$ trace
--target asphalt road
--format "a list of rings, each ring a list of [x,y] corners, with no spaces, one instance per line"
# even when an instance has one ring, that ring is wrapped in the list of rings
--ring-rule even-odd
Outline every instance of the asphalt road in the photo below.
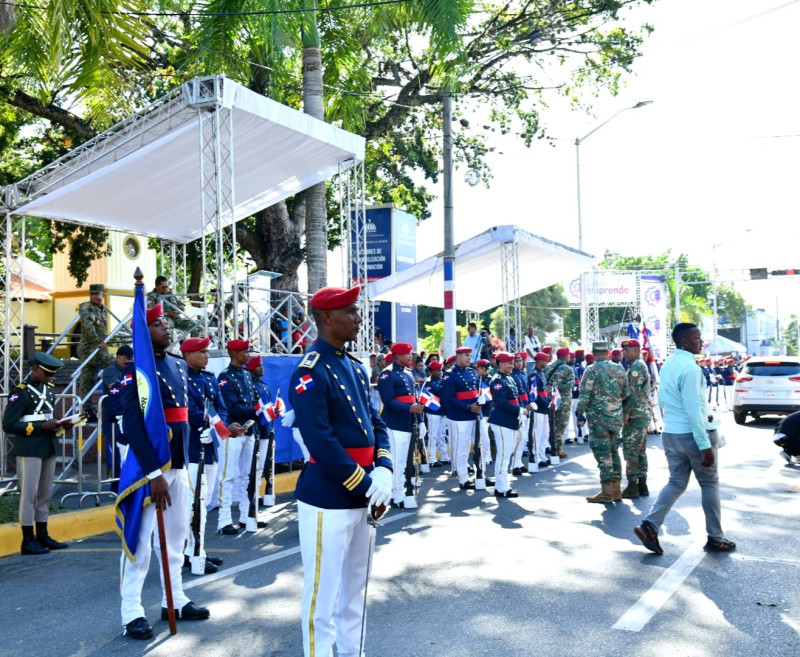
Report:
[[[517,479],[518,500],[497,500],[490,492],[460,492],[453,477],[426,475],[417,512],[391,512],[380,531],[369,592],[369,616],[366,652],[370,657],[465,657],[662,655],[768,657],[800,654],[800,549],[797,542],[800,469],[784,463],[770,439],[775,422],[766,420],[738,427],[727,412],[722,428],[728,444],[720,451],[723,525],[739,551],[728,555],[706,555],[701,548],[706,539],[698,485],[694,481],[667,519],[662,536],[663,557],[647,552],[631,533],[668,477],[659,438],[649,438],[651,497],[610,505],[587,504],[583,496],[597,492],[597,469],[587,446],[567,448],[572,457],[559,466]],[[146,643],[121,636],[118,589],[119,550],[116,535],[96,536],[44,557],[13,556],[0,560],[0,657],[145,655],[302,656],[299,620],[302,575],[293,501],[287,495],[262,516],[270,526],[254,535],[208,536],[208,550],[226,559],[218,574],[184,579],[190,598],[212,609],[210,621],[181,624],[174,638],[159,618],[160,592],[155,558],[142,596],[157,634]]]

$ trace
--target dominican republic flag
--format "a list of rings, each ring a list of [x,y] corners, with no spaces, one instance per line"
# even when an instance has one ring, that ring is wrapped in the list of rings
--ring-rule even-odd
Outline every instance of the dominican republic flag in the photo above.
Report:
[[[271,418],[274,419],[284,414],[286,409],[285,404],[281,397],[280,390],[278,389],[274,403],[274,407],[275,417]],[[313,385],[313,379],[310,384],[306,386],[306,389]],[[310,375],[306,375],[306,376],[310,378]]]
[[[310,388],[314,386],[314,382],[312,376],[309,374],[300,377],[295,387],[296,394],[301,394]]]
[[[261,394],[256,404],[256,412],[262,425],[266,425],[269,421],[274,420],[277,416],[274,404],[265,391],[261,393]]]
[[[482,379],[480,387],[480,393],[478,398],[477,403],[482,405],[491,402],[493,398],[489,385],[484,381]]]
[[[419,398],[419,402],[429,409],[433,411],[437,411],[441,409],[440,401],[439,397],[432,393],[424,389],[420,394]]]
[[[641,331],[641,346],[647,349],[650,355],[654,356],[651,346],[650,337],[652,335],[652,331],[649,330],[643,321]]]
[[[126,386],[133,383],[133,376],[130,374],[126,374],[122,379],[119,385]]]
[[[560,393],[557,387],[553,385],[552,400],[555,405],[555,409],[559,409],[562,403],[562,398]]]
[[[231,432],[222,420],[215,408],[210,404],[207,409],[207,413],[209,417],[209,423],[217,435],[220,440],[224,440],[231,435]]]
[[[135,384],[147,438],[158,458],[159,468],[163,471],[170,466],[171,460],[169,441],[169,430],[165,418],[151,340],[147,325],[143,285],[137,285],[135,293],[133,315],[133,348],[136,354],[135,366],[136,380],[129,373],[122,381],[123,385]],[[142,516],[146,501],[150,498],[150,483],[137,460],[133,450],[129,450],[126,458],[122,465],[119,482],[119,494],[116,501],[116,530],[122,540],[122,547],[127,557],[132,561],[136,561],[136,552]]]

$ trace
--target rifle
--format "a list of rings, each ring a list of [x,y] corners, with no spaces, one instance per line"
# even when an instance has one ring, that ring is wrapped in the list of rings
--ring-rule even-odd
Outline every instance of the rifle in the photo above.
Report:
[[[263,472],[263,476],[266,482],[265,493],[262,499],[263,506],[271,506],[275,504],[274,478],[275,460],[275,447],[274,428],[271,428],[269,433],[267,447],[266,457]]]
[[[204,453],[204,446],[201,442],[200,447],[193,502],[191,528],[194,541],[194,547],[193,554],[190,558],[191,571],[193,575],[201,575],[205,574],[205,558],[202,554],[204,525],[202,515],[201,507],[205,502],[205,497],[203,493],[203,483],[205,462]],[[206,419],[206,429],[209,423]]]
[[[475,480],[475,490],[486,490],[486,480],[485,480],[483,464],[484,460],[482,452],[480,429],[481,415],[480,410],[475,421],[474,444]]]
[[[419,474],[416,470],[418,466],[415,454],[419,438],[419,428],[415,417],[412,424],[412,429],[407,456],[405,471],[405,493],[406,497],[415,497]],[[412,482],[412,471],[415,472],[414,479]]]
[[[252,455],[247,492],[249,503],[248,513],[245,524],[245,531],[250,532],[256,532],[258,528],[257,517],[257,494],[258,488],[256,484],[257,470],[257,465],[259,450],[259,441],[257,437],[254,441],[253,455]]]

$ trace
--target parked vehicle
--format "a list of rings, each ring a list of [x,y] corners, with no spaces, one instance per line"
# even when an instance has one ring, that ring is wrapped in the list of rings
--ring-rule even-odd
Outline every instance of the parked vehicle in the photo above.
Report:
[[[733,409],[734,420],[738,424],[745,424],[748,414],[756,418],[766,415],[787,415],[800,409],[800,358],[784,356],[751,357],[737,377],[734,386]]]

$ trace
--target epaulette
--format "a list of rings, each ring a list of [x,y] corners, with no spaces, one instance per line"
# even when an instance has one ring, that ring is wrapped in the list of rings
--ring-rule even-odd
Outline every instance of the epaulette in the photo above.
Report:
[[[27,387],[25,383],[18,383],[16,387],[20,389],[24,389]]]
[[[310,369],[314,367],[318,361],[320,357],[320,353],[316,351],[310,351],[305,354],[303,359],[299,365],[300,368],[305,368]]]
[[[55,387],[55,384],[51,382],[48,382],[47,385],[51,387]]]

